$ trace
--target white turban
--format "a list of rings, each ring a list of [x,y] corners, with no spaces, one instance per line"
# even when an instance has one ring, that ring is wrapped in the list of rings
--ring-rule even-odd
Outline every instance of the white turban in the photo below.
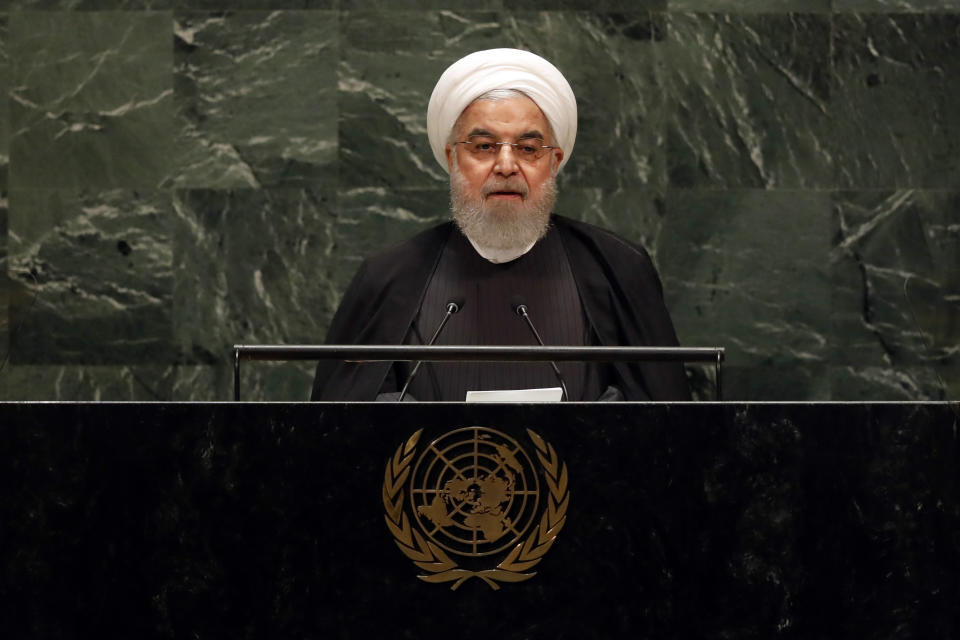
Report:
[[[434,89],[428,105],[427,122],[429,140],[436,160],[444,169],[448,170],[445,148],[451,130],[464,109],[480,96],[494,89],[515,89],[529,96],[539,107],[546,117],[556,138],[553,144],[563,149],[564,156],[559,168],[563,166],[572,153],[577,129],[577,105],[572,89],[560,71],[548,61],[530,52],[516,49],[502,48],[475,52],[458,60],[443,73]]]

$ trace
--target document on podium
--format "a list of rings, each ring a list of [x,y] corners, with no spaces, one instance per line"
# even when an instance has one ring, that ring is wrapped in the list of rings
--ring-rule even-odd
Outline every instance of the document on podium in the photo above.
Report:
[[[540,402],[559,402],[562,398],[562,391],[561,387],[512,390],[468,391],[466,395],[466,402],[519,402],[523,403]]]

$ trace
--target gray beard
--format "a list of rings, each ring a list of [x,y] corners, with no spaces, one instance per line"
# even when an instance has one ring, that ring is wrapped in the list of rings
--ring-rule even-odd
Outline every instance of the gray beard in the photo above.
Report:
[[[455,162],[451,172],[450,189],[451,210],[456,224],[466,237],[481,248],[503,251],[521,252],[541,239],[547,232],[557,192],[555,178],[551,177],[544,183],[541,196],[536,200],[526,199],[520,204],[505,202],[488,202],[482,193],[479,197],[472,197],[467,191],[466,181]]]

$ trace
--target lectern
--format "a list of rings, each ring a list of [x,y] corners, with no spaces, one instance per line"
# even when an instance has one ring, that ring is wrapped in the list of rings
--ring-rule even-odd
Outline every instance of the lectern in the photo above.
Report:
[[[0,605],[6,638],[364,638],[368,637],[623,638],[949,638],[960,633],[960,535],[958,405],[946,403],[708,403],[516,404],[238,403],[9,403],[0,405],[0,476],[5,486],[0,503]]]

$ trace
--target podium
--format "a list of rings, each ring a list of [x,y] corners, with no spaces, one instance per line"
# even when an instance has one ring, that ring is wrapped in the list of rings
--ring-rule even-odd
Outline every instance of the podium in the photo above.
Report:
[[[67,638],[346,638],[373,637],[623,638],[776,637],[816,638],[955,637],[960,631],[960,480],[959,406],[954,403],[613,403],[609,404],[161,403],[1,403],[0,602],[6,637]],[[529,568],[514,559],[515,574],[536,574],[518,581],[491,573],[518,544],[541,554]],[[446,518],[484,554],[505,540],[502,551],[475,556],[456,554],[457,541],[435,531]],[[403,549],[402,520],[444,553],[411,537],[413,550],[434,556],[419,564]],[[451,438],[505,448],[480,451],[486,462],[473,468],[469,451],[447,446]],[[442,554],[452,559],[464,580],[426,581],[450,569],[436,568]],[[532,501],[536,489],[539,501],[528,518],[503,496]],[[560,528],[548,549],[536,535],[543,523]],[[457,467],[484,469],[458,486]],[[491,515],[499,517],[503,531],[486,528]],[[426,459],[432,447],[445,454]]]

